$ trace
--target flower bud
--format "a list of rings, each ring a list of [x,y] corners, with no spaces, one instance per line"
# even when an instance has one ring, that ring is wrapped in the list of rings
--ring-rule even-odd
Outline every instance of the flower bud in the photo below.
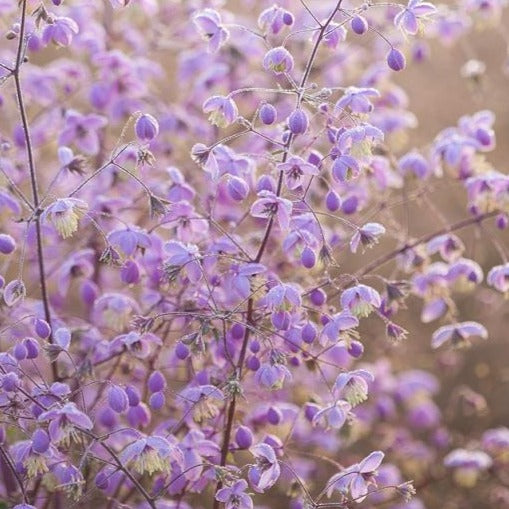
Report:
[[[160,371],[155,371],[149,376],[148,383],[148,387],[151,393],[163,391],[166,387],[166,381],[164,377]]]
[[[249,449],[252,445],[254,440],[252,431],[247,427],[242,425],[237,428],[235,435],[235,440],[239,448],[244,449]]]
[[[272,406],[268,409],[267,414],[267,420],[270,424],[274,425],[278,425],[281,421],[283,416],[281,410],[275,407]]]
[[[341,204],[341,200],[339,196],[335,191],[331,189],[327,194],[326,197],[325,201],[327,209],[332,212],[336,211],[340,208]]]
[[[178,342],[176,346],[175,352],[178,359],[183,360],[185,360],[189,355],[190,351],[188,347],[188,346],[181,342]]]
[[[151,395],[149,400],[149,404],[152,409],[157,410],[161,409],[164,406],[165,402],[165,397],[163,393],[161,392],[156,392]]]
[[[17,344],[16,344],[13,350],[13,354],[16,359],[16,360],[21,361],[27,358],[28,352],[26,347],[23,343],[19,343]]]
[[[276,120],[277,116],[277,112],[274,106],[268,103],[266,103],[261,106],[259,113],[260,119],[264,125],[272,125]]]
[[[247,196],[249,192],[249,187],[247,183],[241,177],[231,176],[228,181],[227,186],[228,191],[231,198],[236,201],[243,201]]]
[[[367,32],[369,26],[367,21],[364,17],[360,16],[355,16],[351,21],[351,25],[352,31],[358,35],[362,35]]]
[[[255,356],[253,355],[248,358],[246,362],[247,367],[252,371],[257,371],[260,367],[260,363],[259,359]]]
[[[313,304],[317,306],[319,306],[323,305],[326,301],[326,295],[325,293],[322,289],[318,288],[312,291],[310,295],[310,299]]]
[[[15,250],[16,246],[16,243],[13,237],[7,234],[0,234],[0,253],[7,255],[11,253]]]
[[[34,325],[35,332],[39,338],[43,339],[47,339],[50,335],[51,333],[51,329],[49,323],[44,320],[36,318]]]
[[[140,402],[141,401],[141,397],[139,392],[137,388],[133,386],[127,386],[125,391],[128,398],[128,400],[129,406],[133,407],[137,406]]]
[[[39,345],[37,341],[35,339],[31,338],[27,338],[23,341],[23,345],[25,346],[27,353],[26,358],[29,359],[34,359],[38,357],[39,353]]]
[[[312,322],[308,322],[304,326],[301,331],[301,336],[303,341],[308,344],[312,343],[315,339],[317,335],[317,331],[315,326]]]
[[[122,413],[127,409],[129,404],[129,400],[127,395],[125,391],[120,387],[116,385],[111,385],[108,391],[108,403],[111,409],[118,413]]]
[[[396,49],[397,48],[392,48],[387,56],[387,63],[390,68],[395,71],[400,71],[404,69],[406,65],[406,61],[405,57],[402,52]]]
[[[316,263],[316,256],[314,251],[308,246],[306,246],[303,250],[301,254],[301,259],[302,265],[306,268],[310,269],[314,267]]]
[[[159,131],[159,125],[156,119],[152,115],[148,114],[142,114],[136,121],[135,128],[135,132],[138,139],[142,142],[147,142],[151,141],[158,135]]]
[[[292,133],[296,135],[305,133],[307,131],[309,124],[309,120],[307,114],[303,110],[299,108],[299,109],[293,111],[290,115],[288,119],[288,125]]]

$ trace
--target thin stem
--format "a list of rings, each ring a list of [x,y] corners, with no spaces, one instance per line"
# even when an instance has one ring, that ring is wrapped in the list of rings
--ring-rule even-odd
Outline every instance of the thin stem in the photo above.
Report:
[[[22,8],[20,27],[19,40],[16,61],[16,65],[13,71],[16,93],[24,134],[28,160],[33,202],[33,207],[35,211],[36,244],[37,252],[40,285],[45,319],[51,325],[51,315],[45,273],[40,215],[38,185],[28,120],[24,102],[20,78],[20,71],[23,58],[23,45],[25,37],[25,32],[27,9],[27,0],[22,0],[21,8]],[[55,361],[51,366],[54,381],[59,379],[57,363]],[[50,332],[49,341],[51,344],[54,338]]]

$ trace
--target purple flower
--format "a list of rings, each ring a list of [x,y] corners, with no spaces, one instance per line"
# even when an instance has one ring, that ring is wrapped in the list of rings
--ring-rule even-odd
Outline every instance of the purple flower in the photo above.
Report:
[[[317,411],[312,418],[312,422],[315,426],[323,422],[327,428],[337,429],[341,429],[346,422],[352,408],[348,402],[343,400],[338,400],[329,405],[324,407]]]
[[[161,345],[161,339],[153,334],[149,333],[142,334],[133,331],[126,334],[121,335],[114,338],[109,345],[109,349],[111,353],[119,353],[125,350],[137,358],[144,359],[150,355],[151,351]]]
[[[276,194],[270,191],[261,190],[263,191],[258,192],[259,199],[254,202],[250,210],[250,214],[254,217],[264,218],[268,219],[276,216],[280,226],[284,230],[288,229],[290,224],[290,219],[292,212],[293,206],[291,201],[277,196]]]
[[[181,466],[183,465],[184,459],[182,452],[178,447],[169,442],[166,438],[159,436],[149,436],[139,438],[130,444],[120,453],[119,458],[122,464],[132,468],[140,474],[146,474],[151,475],[157,472],[170,474],[172,467],[171,463],[175,462]]]
[[[291,378],[291,374],[287,367],[283,364],[278,362],[263,363],[256,372],[255,379],[261,385],[271,390],[278,390],[282,388],[286,379]]]
[[[435,237],[427,243],[427,249],[429,254],[434,254],[438,252],[445,261],[450,262],[456,261],[462,254],[465,248],[463,242],[455,234],[443,234]]]
[[[468,321],[444,326],[439,328],[433,333],[432,338],[431,345],[434,349],[438,348],[447,342],[451,342],[452,346],[458,347],[463,346],[469,343],[468,338],[472,336],[478,336],[484,339],[488,339],[488,332],[484,326],[476,322]]]
[[[378,308],[381,304],[381,298],[378,292],[373,288],[363,284],[359,284],[344,291],[341,295],[340,301],[343,308],[349,309],[354,316],[361,317],[365,317],[369,315],[374,308]]]
[[[127,256],[132,256],[138,248],[142,250],[149,248],[151,245],[150,237],[142,230],[137,228],[126,228],[124,229],[120,229],[110,232],[107,237],[110,244],[118,248]]]
[[[371,453],[360,462],[351,466],[335,475],[327,482],[327,493],[329,497],[332,495],[333,491],[338,491],[344,494],[349,492],[352,500],[358,503],[362,502],[366,497],[368,493],[368,489],[369,485],[376,485],[375,477],[376,473],[384,458],[384,453],[380,451],[375,451]]]
[[[500,292],[506,294],[509,292],[509,263],[502,265],[494,266],[489,272],[487,278],[487,283],[494,288]]]
[[[140,312],[137,303],[131,298],[125,295],[118,293],[105,293],[94,302],[94,307],[93,311],[96,318],[106,326],[118,331],[122,331],[129,323],[133,312]]]
[[[225,504],[225,509],[253,509],[253,502],[251,497],[247,494],[245,492],[248,486],[247,482],[242,479],[235,482],[232,486],[223,488],[217,491],[215,499]]]
[[[3,292],[3,297],[5,302],[7,306],[11,307],[15,304],[20,300],[25,298],[26,294],[26,288],[23,281],[16,279],[7,284]]]
[[[71,18],[62,16],[56,17],[50,16],[48,24],[45,27],[42,34],[42,41],[45,46],[50,42],[52,42],[58,46],[65,47],[71,44],[74,36],[79,32],[78,24]]]
[[[228,96],[212,96],[203,103],[203,111],[210,114],[209,116],[209,120],[212,124],[222,128],[226,127],[235,121],[238,116],[238,109],[233,99]]]
[[[241,298],[248,298],[251,292],[251,280],[252,276],[265,272],[266,268],[264,265],[255,263],[248,263],[238,267],[233,267],[233,274],[229,280],[232,288]]]
[[[354,179],[358,177],[360,173],[360,167],[358,161],[353,157],[349,155],[345,154],[339,154],[334,160],[332,168],[332,174],[336,181],[341,182],[345,182]]]
[[[198,247],[193,244],[187,244],[187,245],[177,241],[169,241],[164,246],[164,250],[169,256],[164,263],[164,270],[168,277],[170,278],[174,277],[175,271],[184,270],[189,280],[195,283],[201,279],[202,275],[202,271],[200,261],[200,255]]]
[[[505,427],[497,427],[499,428],[490,429],[484,432],[482,436],[482,446],[498,461],[506,464],[509,459],[509,428]]]
[[[274,485],[280,476],[280,466],[273,448],[269,445],[265,443],[260,443],[250,448],[250,452],[255,456],[256,464],[249,469],[248,475],[250,483],[256,491],[262,493]]]
[[[87,203],[82,200],[74,198],[65,198],[61,199],[58,199],[47,207],[42,214],[42,218],[52,223],[62,238],[65,239],[72,236],[77,231],[80,217],[84,215],[88,209]]]
[[[337,342],[340,338],[340,333],[349,329],[356,328],[359,324],[358,318],[354,316],[347,311],[343,311],[339,313],[332,316],[324,327],[322,331],[322,338],[325,336],[329,341],[333,342]]]
[[[230,35],[227,29],[222,25],[221,18],[218,12],[212,9],[207,8],[194,15],[193,21],[197,29],[204,40],[208,42],[208,51],[215,54],[227,41]]]
[[[53,335],[53,342],[48,344],[46,347],[46,351],[47,351],[51,361],[55,361],[61,352],[67,352],[69,348],[71,341],[71,332],[66,328],[58,328]]]
[[[79,428],[87,430],[92,429],[93,424],[89,417],[78,409],[75,403],[70,402],[60,407],[51,409],[40,414],[38,418],[40,422],[50,421],[48,429],[51,440],[59,444],[69,446],[71,442],[81,442],[81,437],[79,433]]]
[[[394,21],[395,26],[402,30],[404,32],[414,36],[418,31],[419,27],[422,23],[424,18],[436,12],[436,8],[433,4],[419,0],[409,0],[407,6],[403,9],[395,16]]]
[[[370,113],[373,109],[373,105],[370,100],[371,97],[380,97],[379,91],[374,88],[360,88],[352,86],[346,89],[343,95],[335,105],[335,111],[348,108],[353,112],[358,113]]]
[[[411,173],[419,179],[426,179],[431,175],[432,171],[430,163],[418,152],[414,150],[406,154],[398,160],[398,164],[400,172],[404,175]]]
[[[82,115],[75,111],[69,110],[66,115],[66,124],[64,129],[59,138],[59,145],[67,145],[74,143],[81,150],[87,154],[92,155],[96,155],[99,151],[100,144],[99,140],[98,131],[107,124],[106,118],[95,114]]]
[[[143,142],[149,142],[156,138],[159,132],[159,126],[158,122],[152,115],[148,114],[143,114],[136,120],[135,127],[135,132],[138,139]]]
[[[272,287],[265,296],[265,301],[271,310],[282,308],[284,306],[297,307],[301,305],[301,293],[299,288],[297,285],[289,283],[281,283]]]
[[[185,403],[185,407],[192,409],[193,418],[196,422],[200,423],[205,420],[218,416],[219,410],[216,404],[218,402],[222,402],[224,398],[224,395],[222,391],[213,385],[201,385],[196,387],[188,387],[180,392],[180,399]]]
[[[363,369],[359,369],[353,371],[342,373],[337,377],[333,387],[334,392],[337,396],[342,395],[344,398],[350,405],[355,406],[366,400],[368,393],[368,383],[374,382],[374,376],[368,371]]]
[[[286,48],[281,46],[270,49],[265,55],[263,61],[263,67],[267,70],[273,71],[277,75],[291,72],[293,68],[294,64],[293,58]]]
[[[319,175],[319,170],[315,165],[308,163],[298,156],[292,156],[284,163],[280,163],[277,165],[277,169],[283,172],[288,189],[293,190],[303,185],[303,177],[307,175]]]
[[[209,458],[217,456],[220,452],[219,446],[214,442],[205,438],[204,433],[197,429],[193,429],[188,432],[182,441],[179,446],[183,453],[183,470],[186,471],[185,478],[190,481],[197,481],[202,477],[204,458]]]
[[[378,223],[367,223],[357,230],[353,236],[350,242],[350,249],[352,253],[356,253],[360,243],[363,247],[368,248],[378,243],[378,237],[385,234],[385,227]]]
[[[286,26],[291,26],[294,21],[293,15],[290,12],[276,4],[275,4],[261,12],[260,16],[258,18],[258,25],[262,30],[266,31],[270,30],[273,34],[277,34]]]
[[[448,454],[444,459],[444,466],[454,469],[454,478],[457,483],[465,487],[474,487],[481,472],[489,468],[493,462],[490,456],[484,452],[477,450],[455,449]]]

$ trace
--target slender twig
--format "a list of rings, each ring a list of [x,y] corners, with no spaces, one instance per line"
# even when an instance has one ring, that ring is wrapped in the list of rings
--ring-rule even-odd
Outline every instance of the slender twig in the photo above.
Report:
[[[25,106],[21,84],[20,75],[21,66],[23,61],[23,46],[25,37],[25,33],[27,12],[27,0],[22,0],[21,7],[21,15],[18,50],[17,48],[16,64],[13,73],[17,100],[23,128],[29,167],[30,179],[32,192],[34,215],[34,220],[36,231],[36,243],[40,286],[45,318],[48,323],[51,324],[51,314],[45,274],[45,270],[42,239],[42,235],[40,221],[40,207],[38,185],[31,138],[29,128],[29,124]],[[53,380],[59,380],[58,367],[55,361],[51,365]],[[49,342],[52,343],[54,339],[50,331]]]

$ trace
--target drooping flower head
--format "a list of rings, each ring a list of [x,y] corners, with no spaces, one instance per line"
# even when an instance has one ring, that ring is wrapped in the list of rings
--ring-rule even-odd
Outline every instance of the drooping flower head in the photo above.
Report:
[[[378,308],[381,304],[381,298],[378,292],[373,288],[363,284],[359,284],[344,291],[341,295],[340,301],[343,308],[348,309],[354,316],[361,317],[365,317],[369,315],[374,308]]]
[[[82,200],[74,198],[64,198],[62,199],[58,199],[47,207],[42,214],[43,219],[51,222],[63,239],[70,237],[78,230],[79,220],[85,213],[88,209],[88,204]]]
[[[286,48],[281,46],[270,49],[266,54],[263,60],[263,67],[267,70],[273,71],[277,75],[291,72],[294,65],[294,61],[292,56]]]
[[[459,347],[469,344],[469,337],[476,336],[486,339],[488,338],[488,333],[485,327],[477,322],[470,321],[466,322],[458,323],[441,327],[434,332],[432,338],[431,346],[436,349],[446,343],[450,342],[452,346]]]
[[[58,444],[60,443],[68,447],[71,442],[81,443],[82,439],[79,429],[92,430],[93,424],[88,416],[79,410],[75,403],[69,402],[60,407],[53,408],[39,415],[38,421],[43,422],[49,421],[48,431],[52,441]]]
[[[248,476],[251,484],[257,492],[263,492],[273,486],[278,479],[279,478],[281,469],[274,449],[269,445],[265,443],[260,443],[250,448],[250,451],[253,455],[257,463],[249,469]]]
[[[454,478],[457,483],[465,487],[472,487],[476,484],[480,474],[491,466],[493,462],[490,456],[483,451],[462,449],[455,449],[448,454],[444,459],[444,465],[449,468],[454,469]]]
[[[203,103],[203,110],[205,113],[209,113],[209,120],[213,125],[217,125],[219,127],[226,127],[235,121],[238,115],[238,109],[233,99],[227,96],[212,96]]]
[[[223,26],[220,14],[217,11],[207,8],[194,15],[193,20],[194,24],[204,40],[208,42],[208,51],[212,53],[216,52],[226,43],[229,38],[229,31]]]
[[[335,490],[344,494],[349,493],[352,499],[358,503],[362,502],[368,494],[368,489],[369,485],[376,485],[375,477],[376,473],[384,458],[384,453],[380,451],[375,451],[371,453],[360,462],[349,467],[343,471],[336,474],[327,482],[327,493],[329,498]]]
[[[143,436],[130,444],[120,453],[119,458],[122,463],[129,467],[131,467],[140,474],[145,474],[152,475],[157,472],[171,474],[172,462],[183,465],[183,456],[181,450],[165,438],[161,436]]]

